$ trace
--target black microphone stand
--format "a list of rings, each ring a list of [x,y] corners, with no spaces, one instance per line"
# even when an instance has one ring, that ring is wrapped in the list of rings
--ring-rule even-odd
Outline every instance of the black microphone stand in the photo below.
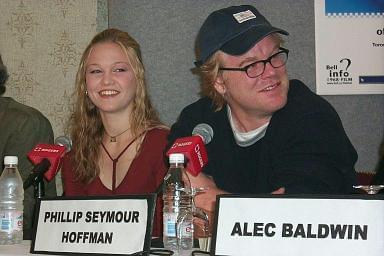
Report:
[[[32,216],[32,223],[33,231],[35,228],[35,218],[37,210],[37,204],[38,200],[43,198],[45,195],[45,185],[43,180],[44,178],[44,174],[49,168],[51,164],[48,159],[44,158],[41,162],[34,167],[30,174],[27,178],[23,183],[23,186],[24,190],[28,189],[29,187],[33,185],[34,191],[35,204],[34,209]],[[28,240],[32,239],[32,233],[25,233],[24,231],[23,238],[23,239]]]
[[[33,182],[34,192],[34,196],[36,200],[39,199],[43,198],[45,195],[45,186],[43,178],[43,175],[38,175]]]
[[[23,185],[24,190],[28,188],[33,185],[34,189],[34,197],[37,199],[41,198],[45,196],[45,185],[43,180],[44,178],[44,174],[49,168],[51,164],[49,160],[45,158],[40,162],[40,163],[36,165],[27,178],[24,182]]]

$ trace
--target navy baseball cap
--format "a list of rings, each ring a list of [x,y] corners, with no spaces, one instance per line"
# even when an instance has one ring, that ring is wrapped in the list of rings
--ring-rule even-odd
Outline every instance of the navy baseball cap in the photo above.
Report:
[[[226,53],[232,55],[240,55],[246,52],[262,39],[267,36],[273,33],[279,33],[285,35],[289,35],[289,33],[282,29],[274,27],[268,21],[255,7],[248,5],[243,5],[239,6],[233,6],[215,11],[209,15],[201,27],[197,38],[196,45],[200,55],[195,63],[198,68],[211,56],[217,51],[221,50]]]

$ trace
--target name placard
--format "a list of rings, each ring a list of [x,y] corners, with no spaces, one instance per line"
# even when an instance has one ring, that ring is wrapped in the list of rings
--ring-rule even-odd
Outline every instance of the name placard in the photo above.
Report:
[[[220,195],[217,200],[216,225],[213,236],[211,255],[256,255],[261,256],[280,255],[291,256],[304,255],[319,256],[359,255],[382,256],[384,251],[384,197],[379,195],[375,196],[361,195],[343,197],[327,196],[316,197],[312,196],[267,196],[253,197],[230,195]]]
[[[41,199],[38,203],[38,211],[35,221],[34,234],[31,246],[31,253],[54,253],[99,254],[103,255],[108,254],[131,254],[143,251],[149,251],[156,194],[149,194],[147,195],[133,195],[110,197],[59,197],[48,199]]]

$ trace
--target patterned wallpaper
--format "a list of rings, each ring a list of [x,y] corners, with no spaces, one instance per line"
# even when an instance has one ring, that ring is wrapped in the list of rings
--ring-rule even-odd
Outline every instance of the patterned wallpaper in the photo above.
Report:
[[[56,137],[64,134],[77,68],[82,52],[92,37],[98,32],[108,27],[107,0],[0,0],[0,52],[10,75],[4,96],[9,96],[24,104],[37,108],[50,120]]]
[[[0,51],[4,63],[7,67],[10,76],[6,86],[5,96],[9,96],[24,104],[34,107],[39,110],[50,120],[56,137],[64,134],[67,119],[72,95],[77,67],[83,50],[94,35],[108,27],[108,11],[107,0],[0,0]],[[62,193],[61,177],[59,172],[56,178],[58,196]]]

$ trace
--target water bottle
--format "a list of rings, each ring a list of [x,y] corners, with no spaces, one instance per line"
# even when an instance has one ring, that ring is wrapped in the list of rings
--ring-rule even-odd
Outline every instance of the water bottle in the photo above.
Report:
[[[184,154],[175,153],[170,155],[169,159],[170,167],[164,179],[163,199],[164,203],[163,214],[163,238],[164,248],[172,250],[178,255],[187,255],[193,247],[193,227],[192,204],[192,200],[190,182],[184,167]]]
[[[17,156],[4,156],[4,169],[0,177],[0,244],[14,244],[21,243],[23,239],[23,203],[24,195],[23,182],[18,169],[18,160]]]
[[[179,255],[190,255],[191,251],[193,247],[194,231],[193,219],[192,198],[191,192],[189,188],[181,190],[180,204],[180,208],[177,220],[176,227],[176,235],[178,243],[178,247]]]

